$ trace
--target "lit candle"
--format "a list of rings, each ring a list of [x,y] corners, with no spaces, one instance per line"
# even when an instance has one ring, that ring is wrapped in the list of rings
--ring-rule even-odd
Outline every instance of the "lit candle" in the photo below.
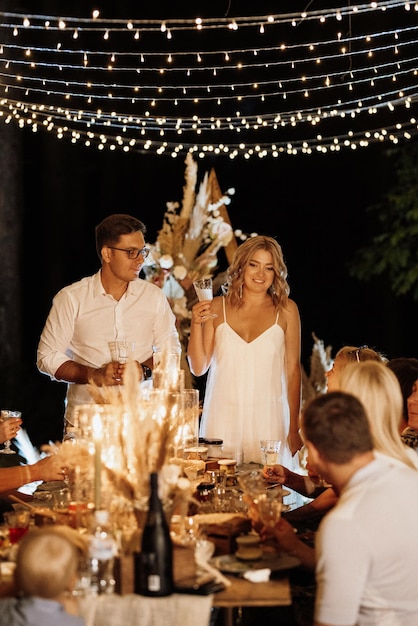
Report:
[[[102,422],[99,414],[94,414],[92,422],[93,434],[93,438],[95,446],[95,454],[94,477],[94,495],[95,509],[98,510],[101,508],[101,473],[102,465],[101,461],[102,441],[103,434],[102,427]]]

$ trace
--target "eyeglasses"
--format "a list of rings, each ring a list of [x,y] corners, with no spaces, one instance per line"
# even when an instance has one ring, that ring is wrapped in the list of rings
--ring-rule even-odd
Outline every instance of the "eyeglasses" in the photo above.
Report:
[[[121,251],[126,252],[129,259],[137,259],[141,254],[144,260],[148,257],[150,250],[150,249],[146,247],[146,246],[141,249],[133,248],[129,249],[125,249],[111,246],[107,246],[108,248]]]

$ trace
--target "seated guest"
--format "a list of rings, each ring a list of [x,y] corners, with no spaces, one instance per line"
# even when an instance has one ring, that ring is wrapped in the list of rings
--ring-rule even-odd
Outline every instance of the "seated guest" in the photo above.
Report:
[[[302,476],[280,465],[271,466],[264,468],[264,476],[269,482],[282,484],[312,499],[313,500],[284,514],[285,518],[293,524],[307,524],[311,527],[315,527],[318,522],[327,511],[334,506],[337,496],[331,485],[327,487],[322,479],[309,469],[307,463],[308,476]],[[346,367],[353,364],[360,364],[367,361],[386,363],[386,359],[383,354],[367,346],[359,347],[346,345],[342,347],[336,354],[332,367],[326,374],[327,380],[327,391],[333,391],[341,388],[341,378]]]
[[[58,455],[51,455],[44,458],[33,464],[4,467],[0,468],[0,494],[4,494],[26,484],[36,481],[58,481],[63,479],[66,469],[64,466],[63,459]]]
[[[393,464],[384,456],[375,457],[373,449],[373,436],[365,409],[358,399],[345,392],[333,392],[313,399],[303,411],[302,430],[311,463],[338,490],[339,498],[334,508],[325,516],[320,525],[316,540],[317,567],[316,574],[315,626],[382,624],[401,624],[405,626],[415,626],[418,622],[418,596],[416,592],[415,573],[418,560],[418,501],[410,495],[418,492],[418,472],[403,464]],[[397,494],[395,504],[390,494]]]
[[[402,440],[400,435],[403,419],[403,398],[398,379],[387,365],[369,361],[355,366],[351,365],[347,367],[341,375],[340,384],[340,389],[356,396],[364,405],[368,416],[373,436],[375,450],[380,454],[389,456],[391,461],[405,464],[413,468],[418,469],[418,457]]]
[[[79,564],[79,551],[69,536],[56,530],[52,527],[31,530],[21,541],[18,548],[16,564],[14,573],[15,597],[4,598],[0,600],[0,626],[84,626],[84,619],[78,616],[78,608],[71,594],[77,580]]]
[[[366,346],[359,347],[351,346],[343,346],[336,354],[331,369],[325,373],[327,380],[327,391],[334,391],[340,389],[340,377],[346,366],[352,363],[360,363],[371,360],[384,363],[388,360],[383,355],[383,354],[373,349]]]
[[[340,381],[341,390],[356,396],[362,402],[369,420],[372,433],[375,452],[375,456],[383,457],[391,464],[409,467],[416,472],[418,466],[417,455],[402,442],[399,429],[402,418],[402,394],[396,377],[384,363],[369,361],[347,366],[342,373]],[[283,523],[277,527],[275,536],[282,550],[293,554],[302,560],[307,567],[311,567],[314,561],[308,549],[288,525]],[[334,502],[330,508],[337,502],[338,493],[334,490],[327,490],[324,494],[329,491],[333,491],[335,498]],[[283,514],[290,522],[295,523],[294,519],[289,519],[287,514]],[[314,463],[314,468],[318,474],[318,468]],[[309,454],[310,465],[312,465],[312,460]],[[318,500],[319,496],[311,504]]]
[[[392,359],[387,363],[387,367],[393,371],[399,382],[403,398],[403,422],[401,432],[402,441],[418,453],[418,359],[405,357]]]
[[[12,506],[7,497],[18,488],[35,481],[59,481],[63,479],[66,469],[62,460],[59,455],[47,456],[35,463],[31,464],[19,465],[19,464],[7,467],[0,467],[0,523],[3,523],[3,513],[12,510]],[[20,418],[13,418],[0,423],[0,444],[8,439],[14,438],[20,429],[22,421]],[[22,460],[21,456],[13,455],[19,459]],[[22,498],[24,494],[18,494]]]

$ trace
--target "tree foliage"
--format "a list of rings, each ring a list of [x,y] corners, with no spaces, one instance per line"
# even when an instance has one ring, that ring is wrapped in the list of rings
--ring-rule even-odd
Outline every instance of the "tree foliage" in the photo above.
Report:
[[[362,281],[366,281],[377,275],[386,275],[394,295],[410,295],[418,302],[418,143],[410,141],[401,148],[394,151],[390,156],[394,158],[395,184],[382,198],[378,203],[369,207],[368,211],[377,216],[377,221],[380,225],[379,232],[373,236],[371,242],[356,252],[349,271],[351,275]]]

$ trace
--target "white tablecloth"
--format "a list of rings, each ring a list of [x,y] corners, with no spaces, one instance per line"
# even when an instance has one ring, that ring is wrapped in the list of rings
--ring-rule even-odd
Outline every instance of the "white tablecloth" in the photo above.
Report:
[[[87,626],[160,626],[164,625],[171,626],[209,626],[210,612],[213,599],[211,595],[205,596],[182,594],[174,594],[170,596],[161,598],[146,597],[132,594],[122,596],[115,594],[110,596],[88,597],[80,599],[81,613],[85,620]]]

